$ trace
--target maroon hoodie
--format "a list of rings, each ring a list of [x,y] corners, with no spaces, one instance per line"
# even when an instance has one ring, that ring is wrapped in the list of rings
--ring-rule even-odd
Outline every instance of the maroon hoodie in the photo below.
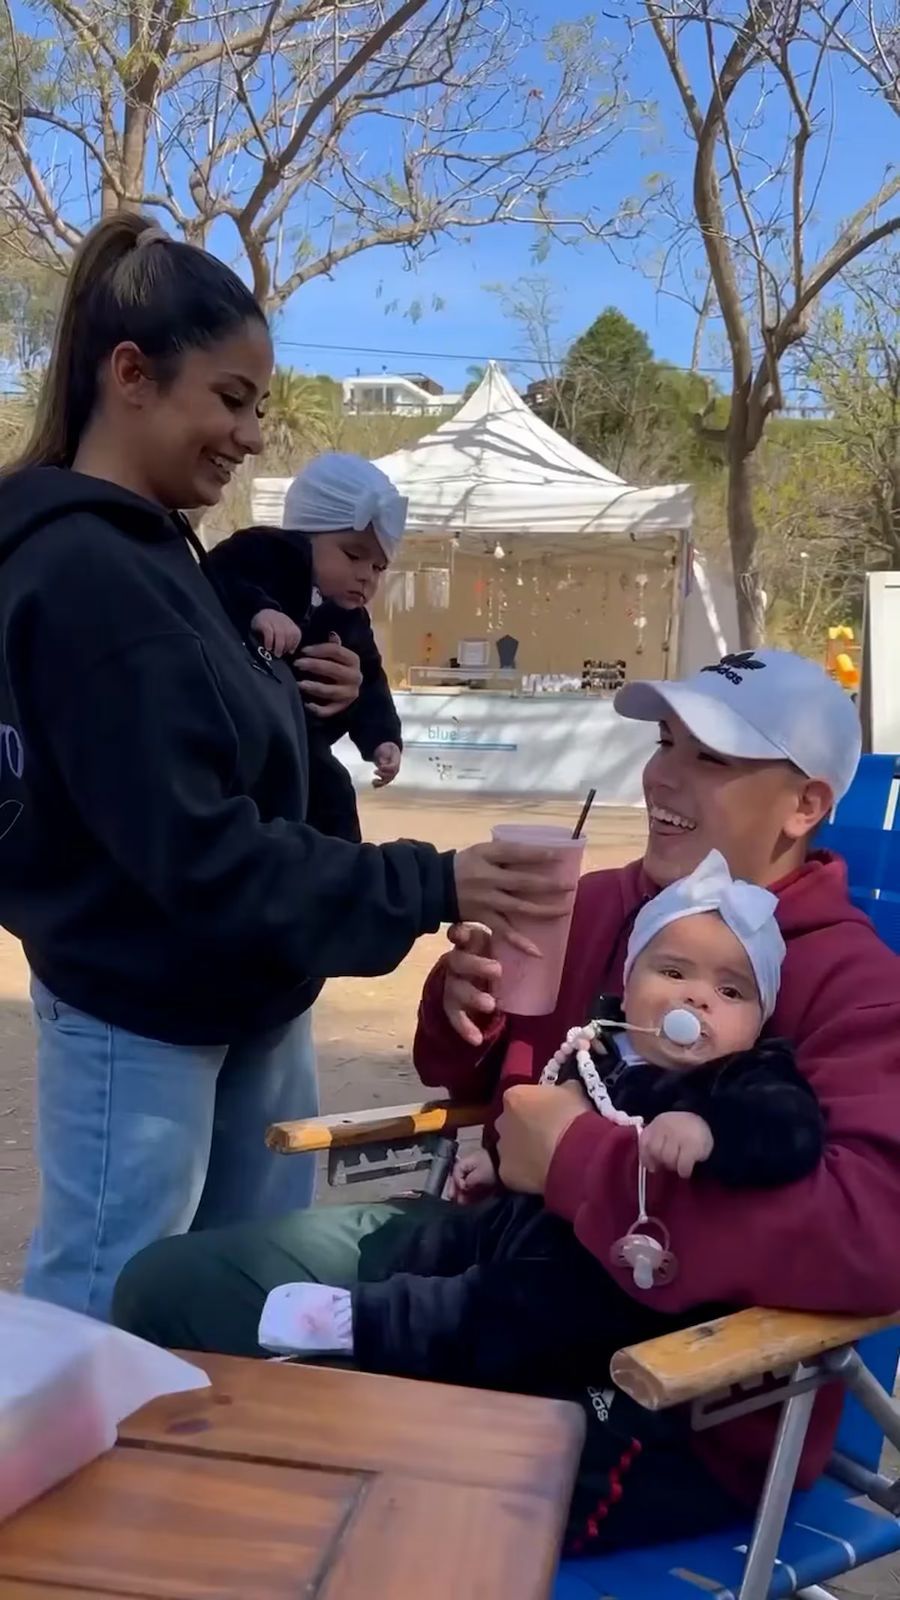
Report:
[[[648,1179],[648,1208],[668,1226],[679,1266],[672,1284],[645,1293],[635,1288],[629,1270],[608,1269],[635,1299],[672,1313],[710,1302],[868,1315],[890,1312],[900,1304],[900,962],[880,941],[866,918],[849,903],[844,863],[822,852],[773,888],[779,898],[778,920],[787,948],[778,1003],[766,1032],[789,1039],[827,1117],[825,1156],[814,1174],[787,1188],[766,1191],[722,1188],[699,1169],[689,1182],[664,1172]],[[457,1098],[486,1100],[494,1089],[494,1117],[510,1083],[535,1081],[570,1027],[586,1020],[598,992],[621,994],[626,946],[636,912],[657,890],[638,863],[588,875],[580,884],[557,1009],[552,1016],[530,1019],[492,1018],[483,1047],[468,1046],[451,1030],[442,1010],[444,961],[431,972],[423,994],[414,1051],[415,1065],[425,1085],[446,1087]],[[637,1146],[633,1133],[586,1111],[560,1139],[549,1170],[545,1198],[548,1208],[572,1223],[579,1240],[607,1267],[612,1246],[636,1218]],[[752,1504],[758,1496],[777,1423],[776,1407],[692,1436],[694,1448],[730,1491]],[[799,1478],[806,1485],[824,1469],[832,1445],[841,1405],[841,1392],[829,1388],[817,1400]]]

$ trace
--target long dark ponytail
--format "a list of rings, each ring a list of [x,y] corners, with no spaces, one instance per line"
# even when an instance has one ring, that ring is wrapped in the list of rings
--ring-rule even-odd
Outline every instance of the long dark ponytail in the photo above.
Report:
[[[250,290],[233,271],[209,253],[169,237],[157,225],[141,215],[122,210],[98,223],[86,236],[73,259],[31,437],[19,457],[5,468],[6,472],[39,465],[70,466],[96,403],[99,366],[118,344],[131,340],[154,365],[161,380],[173,374],[180,354],[187,349],[207,347],[248,320],[267,321]]]

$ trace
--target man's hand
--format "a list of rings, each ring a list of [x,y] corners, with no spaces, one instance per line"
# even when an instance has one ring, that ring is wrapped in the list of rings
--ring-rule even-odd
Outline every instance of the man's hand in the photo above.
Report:
[[[264,608],[254,615],[251,624],[251,630],[260,640],[266,650],[274,657],[294,656],[299,648],[302,637],[301,629],[290,617],[276,610],[269,608]]]
[[[362,681],[359,657],[340,643],[338,636],[332,633],[328,643],[304,648],[294,666],[307,709],[318,718],[331,718],[346,710],[357,699]]]
[[[454,947],[447,960],[443,996],[443,1008],[451,1027],[467,1044],[477,1047],[485,1042],[481,1027],[496,1010],[496,990],[502,971],[500,963],[491,958],[491,935],[487,928],[465,924],[456,924],[448,929],[448,937]]]
[[[389,785],[397,776],[400,769],[402,753],[399,747],[391,742],[386,742],[377,747],[374,754],[375,775],[373,779],[373,788],[377,789]]]
[[[580,1084],[568,1082],[562,1085],[512,1085],[503,1096],[503,1110],[496,1123],[501,1181],[510,1191],[543,1195],[550,1166],[559,1141],[578,1116],[593,1108]]]
[[[640,1161],[650,1173],[662,1169],[670,1171],[685,1179],[692,1175],[695,1165],[708,1159],[712,1151],[714,1142],[709,1126],[701,1117],[693,1113],[672,1111],[660,1115],[642,1131],[640,1139]]]

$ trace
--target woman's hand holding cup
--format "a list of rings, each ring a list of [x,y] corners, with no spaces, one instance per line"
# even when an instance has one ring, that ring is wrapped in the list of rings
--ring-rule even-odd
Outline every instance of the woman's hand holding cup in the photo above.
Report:
[[[511,947],[536,958],[541,954],[536,945],[517,930],[517,924],[523,921],[551,921],[566,915],[571,908],[572,892],[560,883],[557,857],[553,852],[539,847],[497,840],[469,847],[455,854],[454,873],[460,920],[484,925],[495,934],[501,934]]]

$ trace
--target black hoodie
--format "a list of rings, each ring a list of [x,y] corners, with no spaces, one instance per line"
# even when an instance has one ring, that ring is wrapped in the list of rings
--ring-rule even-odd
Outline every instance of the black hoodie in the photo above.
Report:
[[[456,915],[451,858],[424,844],[357,846],[323,838],[305,825],[307,766],[303,711],[290,668],[243,643],[194,553],[183,522],[122,488],[66,470],[39,467],[0,480],[0,923],[21,939],[34,973],[62,1001],[115,1025],[171,1043],[223,1044],[286,1022],[310,1005],[318,981],[330,976],[381,974],[395,969],[417,937]]]

